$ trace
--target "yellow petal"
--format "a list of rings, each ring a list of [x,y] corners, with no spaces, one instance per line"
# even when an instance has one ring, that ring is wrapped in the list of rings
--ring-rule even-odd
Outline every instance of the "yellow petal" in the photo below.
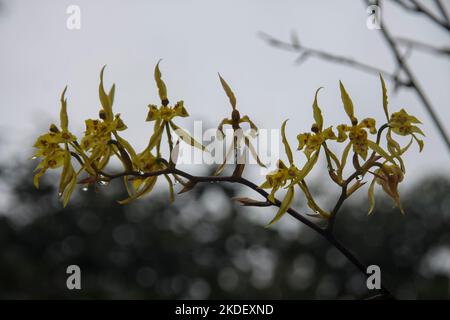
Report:
[[[368,128],[371,134],[376,134],[377,132],[376,127],[376,123],[375,119],[371,118],[366,118],[362,120],[360,124],[361,125],[366,128]]]
[[[321,208],[315,201],[305,181],[303,180],[298,183],[298,185],[301,189],[305,195],[307,199],[307,204],[309,208],[310,208],[317,214],[322,218],[327,219],[330,217],[330,214]]]
[[[165,84],[163,80],[162,79],[162,75],[159,68],[159,64],[161,60],[156,64],[154,72],[154,76],[158,89],[159,95],[163,105],[167,105],[169,101],[168,100],[167,93],[167,89]]]
[[[231,145],[227,150],[224,161],[216,170],[213,175],[220,175],[223,171],[225,169],[225,165],[226,165],[229,158],[230,158],[234,151],[234,150]]]
[[[105,91],[103,81],[103,77],[105,67],[106,69],[106,64],[101,70],[100,74],[99,95],[100,101],[101,103],[106,116],[106,120],[111,121],[113,120],[113,115],[111,103],[108,96]]]
[[[368,146],[374,151],[384,158],[389,161],[393,164],[396,165],[396,163],[392,156],[390,155],[377,144],[374,142],[370,140],[367,140]]]
[[[66,146],[66,150],[64,152],[64,159],[62,172],[60,178],[59,191],[59,193],[61,196],[67,186],[70,182],[72,178],[73,170],[71,162],[71,155],[67,147]]]
[[[169,199],[170,203],[173,203],[175,199],[173,183],[169,176],[168,175],[164,175],[164,176],[168,182],[169,186]]]
[[[123,146],[130,156],[133,164],[136,166],[138,166],[139,161],[136,152],[129,142],[123,138],[117,135],[116,137],[119,144]]]
[[[309,158],[307,162],[304,166],[299,172],[296,176],[292,184],[295,184],[304,179],[309,173],[317,162],[320,150],[318,150]]]
[[[33,180],[34,184],[34,186],[37,188],[35,189],[39,189],[39,181],[40,177],[41,177],[45,174],[46,170],[46,169],[42,168],[44,169],[40,169],[35,175]]]
[[[156,105],[148,105],[149,110],[148,113],[146,120],[147,121],[154,121],[160,118],[160,113]]]
[[[288,141],[286,137],[285,130],[286,124],[288,120],[288,119],[284,121],[281,128],[282,141],[284,145],[286,154],[291,165],[293,164],[293,157],[291,149]]]
[[[294,196],[294,187],[292,186],[293,187],[289,187],[287,192],[283,200],[277,213],[267,226],[271,226],[272,225],[280,219],[286,212],[289,208],[293,200]]]
[[[115,84],[113,84],[108,94],[109,101],[112,108],[113,104],[115,95]]]
[[[139,191],[128,198],[124,200],[118,201],[119,204],[127,204],[134,200],[135,200],[152,191],[153,188],[157,180],[156,176],[152,177],[150,177],[146,178],[141,189]]]
[[[258,187],[262,189],[267,189],[272,187],[272,185],[269,180],[265,179],[267,180],[262,184]]]
[[[61,95],[60,101],[61,103],[60,117],[61,127],[63,131],[68,131],[68,124],[67,105],[67,98],[66,100],[65,95],[67,88],[67,86],[66,86],[63,91]]]
[[[248,137],[244,137],[244,141],[246,145],[253,157],[257,162],[258,165],[262,167],[266,168],[266,166],[260,159],[255,149],[250,141]]]
[[[175,114],[180,117],[186,117],[190,115],[188,113],[184,106],[184,101],[178,101],[174,107]]]
[[[319,92],[322,88],[322,87],[316,90],[315,97],[313,104],[313,116],[316,124],[317,124],[319,131],[321,131],[323,127],[323,118],[322,113],[317,101],[317,97]]]
[[[74,173],[71,180],[66,189],[63,196],[63,207],[66,207],[74,190],[76,185],[77,185],[77,174]]]
[[[350,97],[341,81],[339,81],[340,89],[341,93],[341,97],[344,107],[345,111],[352,122],[352,124],[355,120],[354,114],[354,110],[353,103]]]
[[[411,133],[417,133],[423,136],[425,136],[425,135],[421,129],[419,127],[415,126],[411,126]]]
[[[381,73],[380,74],[380,78],[382,89],[382,93],[383,107],[386,118],[389,123],[388,101],[388,99],[386,85]]]
[[[347,125],[343,124],[337,126],[338,134],[337,142],[342,142],[346,140],[348,136],[346,132],[350,128]]]
[[[405,168],[403,160],[401,157],[402,153],[403,155],[402,149],[399,143],[392,138],[391,132],[391,128],[389,128],[387,134],[386,133],[387,145],[388,151],[392,154],[393,158],[397,159],[397,160],[400,164],[402,171],[405,171]],[[412,143],[413,139],[412,137],[411,139],[407,146],[406,146],[404,151],[406,151]]]
[[[226,82],[221,76],[219,73],[219,75],[220,81],[224,90],[230,101],[231,105],[233,109],[236,109],[236,100],[235,96],[233,92],[229,86]]]
[[[419,150],[421,153],[424,147],[424,143],[423,140],[422,140],[418,138],[417,137],[416,135],[412,134],[412,137],[415,139],[419,146]]]
[[[181,139],[182,140],[187,143],[194,147],[195,147],[203,151],[208,151],[205,146],[198,142],[187,133],[187,132],[176,125],[171,121],[170,120],[169,124],[174,131]]]
[[[297,139],[299,144],[298,146],[298,150],[302,150],[307,143],[308,139],[308,138],[310,135],[310,133],[304,133],[297,135]]]
[[[148,145],[146,149],[146,150],[150,151],[151,150],[160,143],[161,139],[164,129],[164,125],[160,123],[159,126],[155,126],[154,132],[151,137]]]

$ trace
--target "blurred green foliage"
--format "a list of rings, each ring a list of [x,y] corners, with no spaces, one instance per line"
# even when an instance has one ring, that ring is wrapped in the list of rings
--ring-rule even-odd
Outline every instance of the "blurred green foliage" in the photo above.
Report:
[[[180,195],[174,204],[169,206],[166,193],[157,193],[124,207],[116,203],[124,194],[117,183],[86,192],[77,191],[75,200],[65,209],[55,199],[56,190],[44,179],[40,190],[35,190],[30,179],[30,169],[2,169],[1,180],[12,188],[15,201],[0,219],[0,298],[98,298],[102,299],[123,298],[151,299],[194,298],[237,299],[260,298],[292,299],[311,298],[365,298],[372,294],[366,289],[364,277],[334,249],[313,232],[302,226],[297,233],[286,234],[279,229],[266,228],[251,221],[246,214],[247,208],[239,207],[229,199],[235,195],[237,190],[226,184],[201,184],[188,194]],[[337,237],[366,263],[380,265],[384,284],[399,298],[450,298],[450,182],[442,178],[434,178],[419,183],[403,196],[406,216],[400,216],[389,200],[380,202],[375,215],[367,216],[367,204],[351,201],[345,205],[339,215],[336,226]],[[82,290],[67,290],[66,285],[66,267],[72,264],[80,265],[82,275]]]

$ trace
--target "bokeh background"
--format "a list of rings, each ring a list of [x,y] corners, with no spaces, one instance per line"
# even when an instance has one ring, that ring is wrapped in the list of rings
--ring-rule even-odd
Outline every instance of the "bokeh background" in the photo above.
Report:
[[[151,72],[155,64],[162,57],[161,68],[172,100],[183,99],[192,117],[178,123],[192,130],[192,120],[202,120],[205,127],[213,127],[231,111],[217,77],[219,71],[234,89],[241,112],[250,115],[260,128],[276,129],[286,117],[290,119],[287,131],[294,145],[296,134],[310,128],[312,96],[318,87],[323,86],[320,99],[326,122],[333,125],[346,120],[340,101],[338,81],[343,81],[352,97],[358,115],[383,119],[379,81],[377,77],[348,67],[311,58],[300,66],[295,64],[296,54],[270,47],[259,35],[261,31],[288,42],[291,32],[296,30],[301,44],[353,58],[394,73],[396,65],[378,30],[366,28],[366,5],[360,1],[25,1],[0,1],[0,107],[0,149],[0,297],[5,298],[307,298],[363,298],[369,296],[364,279],[343,257],[319,237],[288,216],[270,229],[264,227],[274,213],[273,209],[243,209],[229,199],[236,195],[254,195],[249,191],[227,185],[206,184],[180,196],[171,207],[163,184],[150,196],[128,206],[116,205],[125,193],[117,183],[86,192],[79,191],[65,210],[56,198],[56,178],[49,176],[39,191],[32,187],[32,170],[36,164],[29,160],[35,136],[44,131],[59,116],[59,94],[66,84],[71,128],[75,133],[82,134],[85,118],[96,117],[98,110],[98,73],[104,64],[108,65],[105,79],[108,84],[116,83],[115,111],[120,112],[129,129],[124,135],[140,149],[147,143],[152,127],[144,121],[148,104],[159,101]],[[413,90],[401,89],[390,95],[391,111],[403,107],[421,119],[426,133],[425,150],[419,154],[415,148],[406,158],[407,176],[400,189],[407,216],[402,216],[381,193],[377,193],[377,211],[368,218],[365,192],[346,203],[337,223],[338,237],[366,263],[380,265],[383,280],[398,298],[450,298],[450,174],[449,152]],[[450,118],[449,56],[413,50],[407,60],[443,122]],[[382,18],[396,36],[408,37],[440,47],[449,47],[449,34],[420,15],[406,11],[391,1],[383,1]],[[333,203],[338,192],[320,180],[322,164],[312,175],[314,190],[323,203]],[[66,287],[66,266],[78,264],[82,271],[82,291],[69,291]],[[81,30],[68,30],[66,8],[77,4],[81,10]],[[263,181],[258,169],[249,167],[245,175],[258,183]],[[207,174],[215,168],[193,165],[184,168],[192,172]],[[296,207],[306,212],[304,200],[298,199]],[[303,161],[299,152],[295,160]]]

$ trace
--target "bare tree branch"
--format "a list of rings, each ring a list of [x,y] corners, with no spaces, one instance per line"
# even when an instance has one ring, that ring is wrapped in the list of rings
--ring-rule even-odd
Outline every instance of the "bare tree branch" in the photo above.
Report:
[[[349,57],[342,56],[331,53],[325,51],[304,46],[299,43],[291,43],[282,41],[262,32],[259,34],[267,43],[277,48],[295,52],[299,54],[299,56],[296,61],[297,63],[301,63],[310,57],[316,57],[323,60],[352,67],[361,71],[376,75],[382,74],[388,79],[394,82],[398,86],[407,87],[411,87],[411,83],[407,81],[400,79],[399,75],[373,66]]]
[[[405,73],[418,97],[427,111],[448,149],[450,152],[450,139],[440,119],[431,103],[425,94],[423,89],[417,80],[407,62],[403,57],[388,28],[381,19],[380,31],[382,36],[388,45],[398,65],[403,71]],[[367,6],[371,4],[369,0],[364,0],[364,2]],[[380,1],[375,1],[378,3]],[[450,31],[450,27],[448,30]]]
[[[439,18],[425,6],[419,2],[415,0],[409,0],[410,5],[406,4],[407,3],[401,0],[394,0],[392,1],[405,9],[412,12],[420,13],[438,26],[446,30],[446,31],[450,31],[450,24],[448,21],[444,21]]]
[[[450,23],[450,19],[447,12],[446,11],[441,1],[439,0],[435,0],[435,3],[438,9],[445,20],[449,25]]]
[[[436,54],[449,55],[450,57],[450,47],[436,47],[432,45],[426,43],[411,39],[400,37],[398,37],[394,39],[396,40],[398,44],[402,44],[408,47],[430,52]]]
[[[282,49],[299,53],[298,62],[303,62],[310,57],[314,56],[324,60],[348,66],[358,70],[372,74],[377,74],[381,73],[394,83],[394,88],[403,87],[413,89],[421,102],[430,116],[448,150],[450,151],[450,138],[430,101],[416,78],[407,62],[409,51],[405,54],[402,54],[397,44],[382,20],[380,32],[387,44],[393,55],[397,65],[395,73],[391,73],[368,64],[356,60],[352,58],[341,56],[321,50],[310,48],[300,44],[296,36],[291,43],[282,41],[272,37],[264,33],[260,33],[263,39],[273,46]],[[428,45],[417,42],[409,44],[428,50],[439,50],[440,53],[448,54],[448,48],[434,48]],[[410,0],[416,11],[431,17],[435,17],[429,11],[416,1]],[[412,7],[407,5],[402,0],[394,1],[410,11]],[[441,25],[444,23],[436,18],[431,19]],[[368,0],[363,0],[366,5],[373,4]],[[401,72],[406,76],[406,80],[400,78]],[[450,32],[450,24],[446,29]],[[379,1],[374,2],[379,5]]]

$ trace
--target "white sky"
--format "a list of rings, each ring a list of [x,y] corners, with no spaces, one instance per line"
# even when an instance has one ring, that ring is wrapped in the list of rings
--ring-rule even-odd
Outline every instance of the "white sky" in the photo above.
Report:
[[[0,94],[2,141],[2,159],[11,159],[11,152],[23,158],[31,154],[35,134],[47,130],[49,121],[57,121],[59,114],[59,94],[67,83],[71,129],[80,134],[84,128],[83,119],[97,116],[99,105],[97,93],[99,71],[103,64],[108,65],[105,75],[106,84],[116,83],[115,111],[120,112],[129,128],[126,137],[142,148],[148,140],[152,125],[144,122],[148,103],[158,103],[157,93],[153,79],[153,66],[162,57],[161,69],[172,101],[183,99],[192,118],[176,122],[187,129],[191,120],[200,119],[214,126],[231,111],[218,79],[217,71],[224,76],[235,91],[241,112],[250,115],[260,128],[279,128],[283,119],[290,118],[287,130],[291,143],[296,146],[296,134],[309,129],[312,122],[311,105],[316,88],[323,86],[319,101],[327,124],[337,124],[341,121],[347,122],[340,100],[338,81],[343,81],[352,97],[358,117],[374,116],[381,121],[383,117],[379,78],[352,69],[313,59],[300,66],[293,66],[294,55],[268,46],[257,35],[259,30],[287,40],[291,31],[296,30],[305,45],[353,57],[384,69],[393,70],[393,60],[378,31],[366,29],[366,11],[361,1],[351,0],[339,1],[126,1],[2,1],[0,16],[0,37],[2,44],[0,55]],[[412,91],[402,90],[396,96],[390,95],[391,111],[403,107],[424,121],[423,129],[427,134],[424,153],[418,154],[415,147],[407,158],[408,180],[414,181],[431,173],[450,174],[449,154],[421,105]],[[450,64],[448,59],[414,51],[411,61],[422,84],[444,122],[450,117]],[[395,6],[386,2],[383,14],[386,22],[395,35],[410,37],[437,45],[449,45],[450,36],[416,15],[405,14]],[[81,31],[69,31],[66,27],[66,9],[71,3],[81,7]]]

